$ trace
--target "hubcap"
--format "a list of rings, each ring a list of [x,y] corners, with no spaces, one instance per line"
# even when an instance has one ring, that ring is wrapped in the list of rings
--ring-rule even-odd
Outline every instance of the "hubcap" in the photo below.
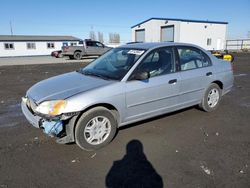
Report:
[[[84,135],[85,139],[89,144],[93,145],[97,145],[102,143],[107,139],[110,134],[111,130],[111,124],[108,118],[107,118],[103,116],[98,116],[93,118],[87,123],[87,124],[84,130]]]
[[[209,106],[210,107],[212,108],[216,106],[219,100],[219,93],[218,89],[214,88],[212,89],[211,89],[208,95],[207,101]]]

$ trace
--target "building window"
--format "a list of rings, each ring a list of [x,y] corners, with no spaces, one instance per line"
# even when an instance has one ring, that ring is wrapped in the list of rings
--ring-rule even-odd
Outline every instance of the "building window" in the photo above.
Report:
[[[7,50],[14,50],[14,43],[4,43],[4,48]]]
[[[161,29],[161,42],[174,42],[174,25],[170,25],[172,26],[162,26]]]
[[[54,49],[55,47],[54,43],[48,42],[47,44],[47,48],[50,49]]]
[[[68,42],[63,42],[62,46],[63,45],[64,46],[68,46]]]
[[[139,30],[135,30],[135,42],[145,42],[145,29],[141,29]]]
[[[34,43],[26,43],[27,49],[36,49],[36,44]]]
[[[212,39],[211,38],[207,38],[207,46],[211,46],[212,42]]]

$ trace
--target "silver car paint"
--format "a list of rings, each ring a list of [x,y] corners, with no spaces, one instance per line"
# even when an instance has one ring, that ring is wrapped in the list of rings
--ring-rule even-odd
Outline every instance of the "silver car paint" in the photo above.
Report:
[[[100,79],[93,77],[87,76],[83,76],[82,74],[75,72],[71,72],[69,73],[63,74],[58,76],[52,77],[48,79],[42,81],[38,83],[33,86],[27,91],[27,95],[37,102],[38,103],[45,101],[57,99],[64,99],[69,97],[78,93],[85,92],[92,89],[103,86],[113,83],[114,82]]]
[[[233,85],[233,76],[230,63],[216,58],[199,47],[192,45],[179,43],[151,43],[147,44],[136,44],[124,46],[129,48],[141,47],[150,48],[134,65],[121,81],[107,81],[82,75],[76,72],[66,74],[43,81],[38,83],[27,92],[27,95],[34,99],[39,103],[43,102],[44,100],[59,99],[67,99],[67,107],[63,113],[82,111],[94,105],[101,104],[109,104],[115,107],[119,114],[118,124],[121,126],[158,115],[176,110],[200,103],[201,99],[210,83],[217,80],[221,81],[224,85],[223,94],[230,90]],[[212,67],[198,69],[174,73],[151,78],[147,81],[127,81],[132,72],[144,57],[153,49],[166,46],[174,46],[180,45],[193,46],[202,50],[210,57],[213,63]],[[170,79],[177,79],[177,84],[167,84]],[[206,76],[206,72],[213,72],[212,76]]]

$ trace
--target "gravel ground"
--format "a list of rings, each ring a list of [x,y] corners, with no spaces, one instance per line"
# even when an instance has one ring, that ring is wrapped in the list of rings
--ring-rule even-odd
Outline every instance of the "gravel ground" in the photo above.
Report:
[[[94,152],[87,152],[80,149],[75,144],[61,145],[56,144],[54,138],[49,138],[38,129],[32,127],[25,119],[20,110],[20,101],[29,87],[40,80],[56,75],[74,70],[87,64],[85,61],[70,63],[36,65],[0,66],[0,188],[15,187],[63,187],[100,188],[108,186],[113,187],[137,187],[141,182],[147,187],[198,187],[236,187],[244,188],[250,187],[250,86],[250,54],[241,54],[237,56],[234,64],[235,84],[233,90],[222,99],[220,107],[213,113],[205,113],[195,108],[190,108],[131,125],[121,129],[115,139],[109,145],[102,149]]]

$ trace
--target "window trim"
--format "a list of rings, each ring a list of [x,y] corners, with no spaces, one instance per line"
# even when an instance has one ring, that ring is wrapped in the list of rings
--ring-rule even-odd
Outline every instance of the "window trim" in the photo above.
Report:
[[[155,48],[149,51],[148,50],[146,54],[145,52],[145,56],[143,58],[137,65],[132,72],[128,77],[127,81],[139,81],[137,80],[132,79],[133,74],[137,71],[138,68],[149,55],[151,55],[151,53],[153,53],[158,50],[168,48],[171,50],[172,50],[173,56],[173,61],[175,68],[175,72],[171,72],[166,74],[158,75],[159,76],[150,77],[149,79],[161,76],[164,76],[176,73],[179,71],[177,71],[176,60],[176,56],[174,47],[176,46],[165,46],[161,47]]]
[[[15,50],[14,42],[9,43],[7,42],[5,43],[4,44],[4,49],[7,50]],[[11,44],[13,45],[13,48],[6,48],[5,44],[6,45],[7,43],[8,45]]]
[[[178,72],[183,72],[193,70],[199,69],[206,68],[213,66],[213,63],[211,59],[208,54],[201,49],[198,48],[193,46],[177,45],[176,47],[175,45],[176,56],[177,54],[176,60],[178,61],[177,65],[178,63]],[[180,56],[178,52],[178,48],[185,48],[194,49],[202,52],[208,59],[210,63],[211,64],[205,67],[199,67],[191,69],[185,70],[181,70],[181,67]]]
[[[160,41],[163,42],[174,42],[175,30],[175,25],[173,24],[174,25],[161,26],[160,37]],[[162,29],[166,28],[170,28],[173,27],[173,41],[163,41],[162,38]]]

